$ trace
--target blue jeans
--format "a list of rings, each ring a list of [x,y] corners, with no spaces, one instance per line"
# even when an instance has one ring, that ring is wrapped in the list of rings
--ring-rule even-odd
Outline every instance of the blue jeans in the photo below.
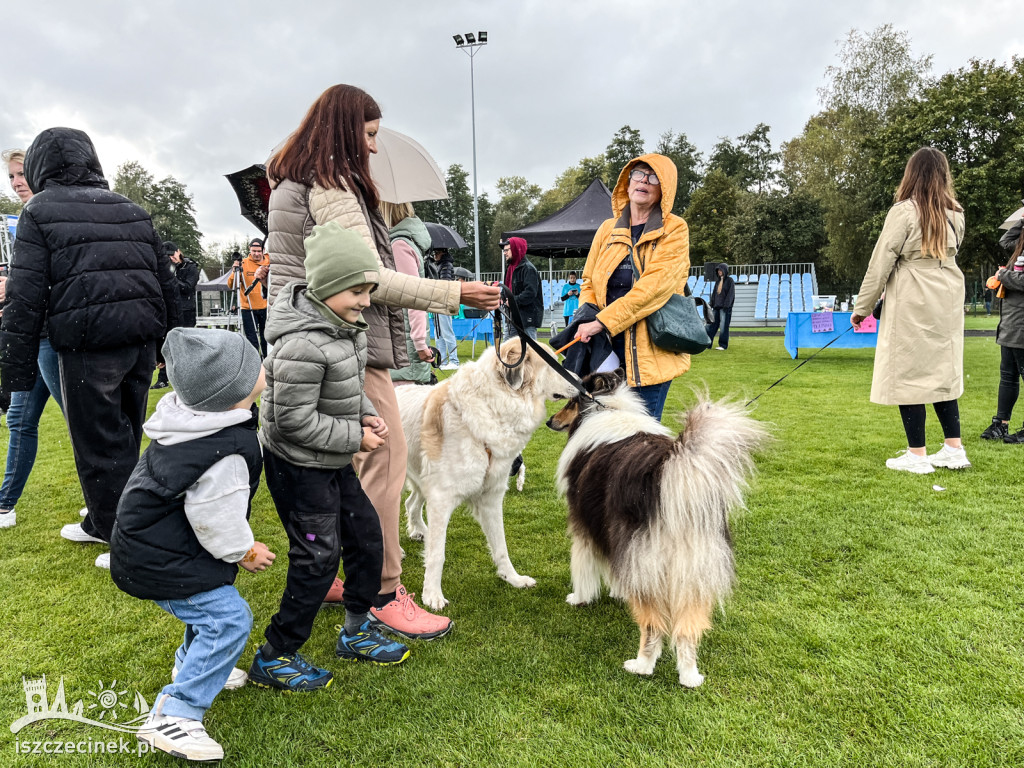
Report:
[[[252,627],[252,615],[248,605],[233,585],[227,585],[183,599],[153,601],[162,609],[185,623],[184,642],[175,652],[176,679],[162,689],[157,698],[158,702],[165,694],[169,697],[164,703],[162,714],[202,721],[205,713],[226,682],[233,668],[243,652]]]
[[[724,349],[728,349],[729,339],[729,328],[731,320],[732,308],[723,308],[713,308],[713,322],[706,326],[706,331],[710,340],[713,342],[716,334],[720,328],[719,345]]]
[[[652,416],[660,421],[662,416],[664,406],[672,382],[671,380],[658,384],[639,386],[632,389],[643,401],[648,411]]]
[[[41,339],[38,356],[38,374],[32,391],[12,393],[10,407],[7,413],[9,436],[6,469],[0,492],[0,509],[13,509],[19,500],[33,467],[38,447],[38,425],[48,399],[51,395],[63,411],[63,402],[60,385],[58,356],[46,339]]]
[[[457,347],[457,343],[453,328],[453,318],[448,315],[444,315],[436,314],[435,319],[437,331],[437,338],[436,340],[441,364],[446,364],[459,365]]]

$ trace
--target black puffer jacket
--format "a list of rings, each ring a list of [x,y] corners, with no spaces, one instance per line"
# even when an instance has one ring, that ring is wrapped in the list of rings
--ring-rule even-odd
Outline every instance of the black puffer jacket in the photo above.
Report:
[[[1012,267],[998,270],[997,277],[1001,281],[1005,294],[1000,309],[1000,317],[996,334],[996,341],[998,345],[1014,348],[1024,348],[1024,272],[1015,272]],[[999,244],[1009,252],[1013,252],[1021,235],[1022,224],[1019,223],[1005,233]]]
[[[454,273],[454,263],[453,258],[448,251],[443,251],[441,257],[435,261],[432,254],[426,256],[424,260],[424,266],[425,276],[430,279],[451,281],[456,279]]]
[[[197,310],[196,305],[196,287],[200,278],[200,271],[198,263],[182,255],[182,260],[180,264],[171,266],[176,285],[179,310],[181,315],[181,324],[187,327],[194,327],[196,323]]]
[[[66,128],[44,130],[33,142],[25,157],[26,180],[35,194],[21,213],[12,261],[0,339],[0,367],[5,391],[29,391],[35,383],[39,336],[45,321],[50,342],[57,351],[108,349],[161,339],[169,329],[180,324],[175,282],[148,213],[128,199],[109,190],[91,139],[82,131]]]
[[[729,274],[728,265],[724,263],[719,263],[716,267],[716,274],[710,299],[710,306],[713,308],[732,308],[735,300],[735,281]],[[718,289],[719,283],[724,281],[721,292]],[[719,277],[717,273],[718,270],[722,270],[723,276]]]

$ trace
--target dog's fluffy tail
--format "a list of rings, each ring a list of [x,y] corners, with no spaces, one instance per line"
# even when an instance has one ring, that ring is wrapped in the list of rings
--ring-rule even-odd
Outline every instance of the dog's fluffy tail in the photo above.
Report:
[[[685,414],[683,430],[676,441],[676,448],[665,463],[661,480],[660,507],[645,541],[632,548],[626,582],[636,580],[633,585],[622,584],[627,595],[635,587],[640,594],[662,594],[669,604],[714,606],[729,594],[734,576],[734,565],[728,520],[730,512],[744,506],[743,498],[753,471],[753,452],[769,440],[768,431],[739,405],[728,401],[712,402],[701,396],[696,405]]]

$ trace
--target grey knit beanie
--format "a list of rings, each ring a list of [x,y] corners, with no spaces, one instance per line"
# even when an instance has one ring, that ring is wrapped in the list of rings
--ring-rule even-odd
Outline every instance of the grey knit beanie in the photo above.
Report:
[[[169,379],[179,398],[186,406],[198,411],[226,411],[252,393],[260,374],[261,360],[258,352],[241,334],[215,329],[183,328],[173,328],[168,334],[162,348]]]

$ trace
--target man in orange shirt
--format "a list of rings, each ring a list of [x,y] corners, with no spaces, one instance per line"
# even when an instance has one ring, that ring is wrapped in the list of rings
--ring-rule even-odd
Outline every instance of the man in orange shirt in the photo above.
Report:
[[[249,243],[249,253],[244,259],[236,252],[231,274],[228,280],[229,288],[235,289],[235,278],[239,273],[233,267],[241,267],[240,295],[240,303],[243,326],[246,337],[265,359],[267,352],[267,345],[264,335],[267,313],[267,278],[269,271],[269,259],[263,251],[263,240],[255,238]]]

